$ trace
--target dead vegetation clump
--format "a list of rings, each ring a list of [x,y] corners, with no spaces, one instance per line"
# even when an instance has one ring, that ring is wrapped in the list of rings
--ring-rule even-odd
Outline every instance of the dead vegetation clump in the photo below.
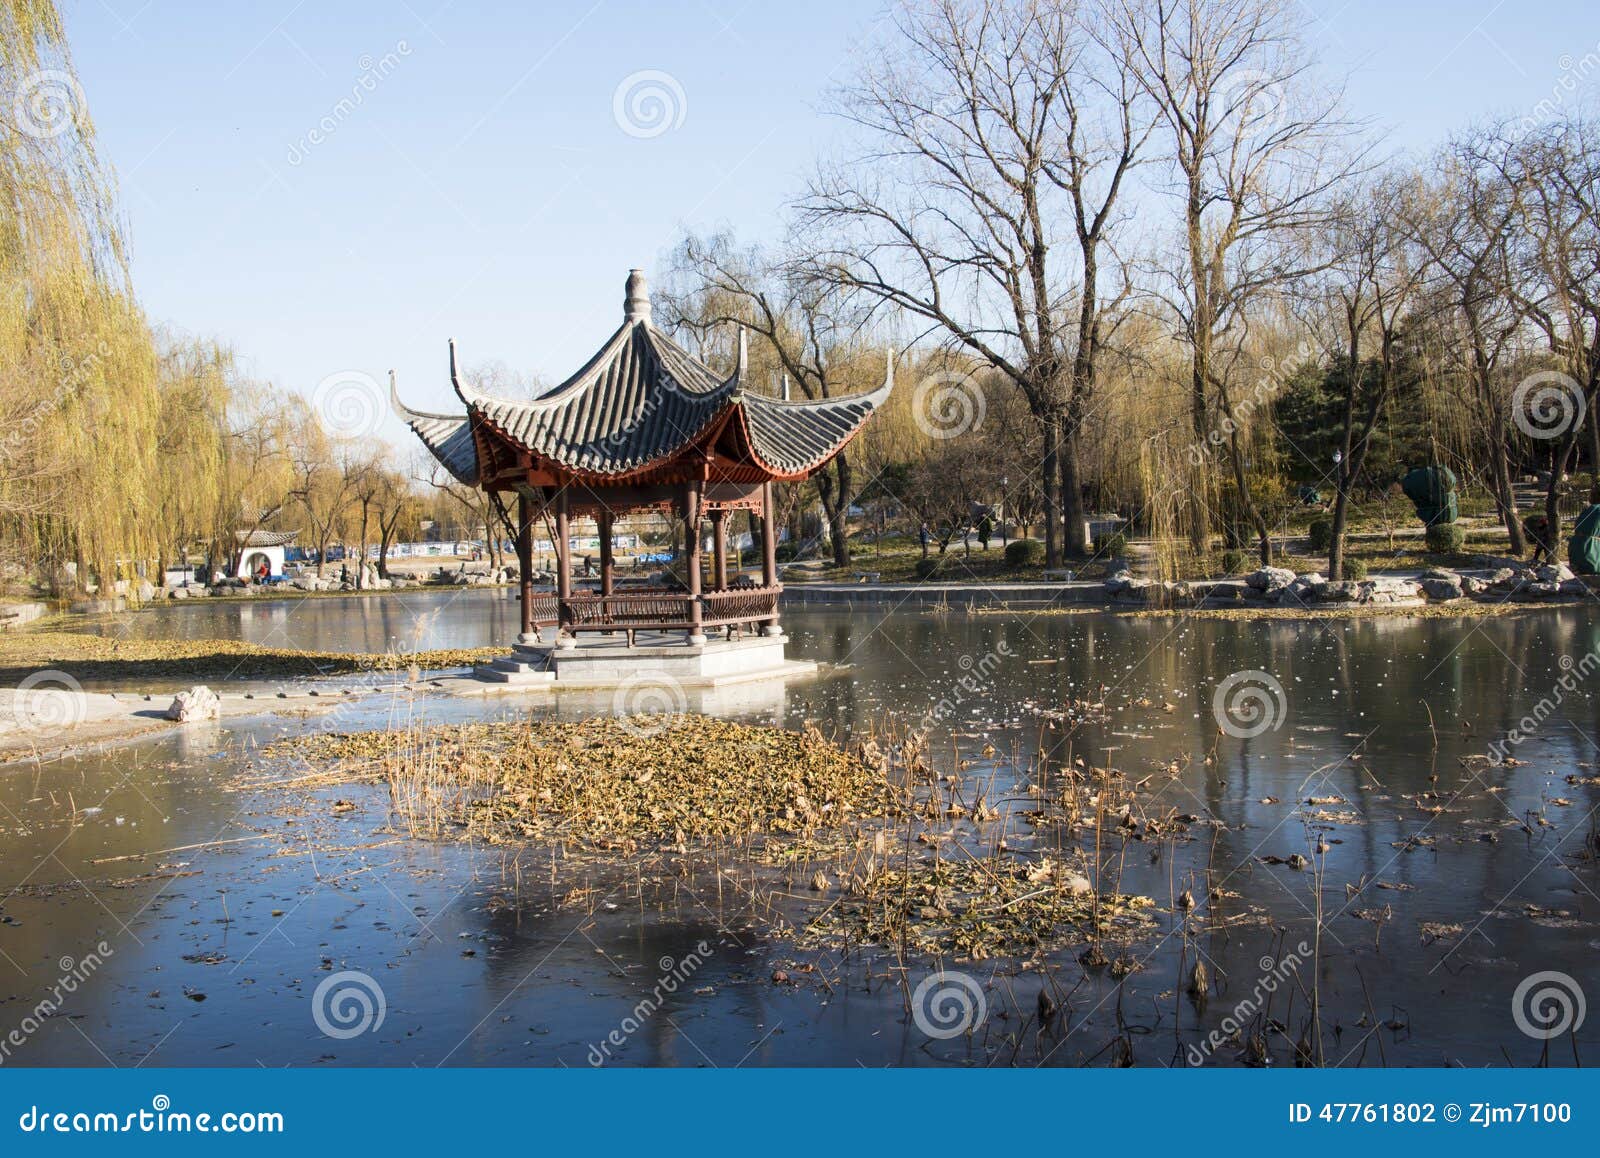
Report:
[[[949,860],[926,854],[880,866],[870,862],[865,872],[848,880],[835,903],[800,927],[796,941],[804,948],[849,944],[897,947],[907,955],[939,954],[967,960],[1033,956],[1082,939],[1138,933],[1155,924],[1140,913],[1154,904],[1149,898],[1097,894],[1085,873],[1047,858],[1031,862],[1011,856]]]
[[[892,816],[901,797],[890,779],[890,762],[844,751],[812,729],[803,733],[687,715],[559,722],[486,723],[312,737],[277,746],[316,762],[331,762],[330,774],[388,783],[393,806],[412,835],[484,840],[489,842],[571,840],[603,847],[625,846],[642,840],[705,841],[772,834],[799,834],[869,816]]]

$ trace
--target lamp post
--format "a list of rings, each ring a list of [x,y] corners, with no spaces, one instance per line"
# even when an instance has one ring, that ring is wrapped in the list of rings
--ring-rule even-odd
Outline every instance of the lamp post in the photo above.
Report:
[[[1003,475],[1001,481],[1001,496],[995,507],[1000,529],[1003,548],[1008,545],[1008,540],[1004,510],[1005,498],[1008,492],[1008,477]]]

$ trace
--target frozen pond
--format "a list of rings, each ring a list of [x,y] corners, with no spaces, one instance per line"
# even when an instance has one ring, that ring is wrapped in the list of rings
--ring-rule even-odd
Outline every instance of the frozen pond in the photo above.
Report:
[[[1027,809],[1026,773],[1042,740],[1054,767],[1112,765],[1145,784],[1154,807],[1193,818],[1180,841],[1104,838],[1101,863],[1156,903],[1160,930],[1126,950],[1141,967],[1121,977],[1060,953],[1043,962],[948,961],[986,986],[987,1020],[975,1036],[932,1040],[911,1021],[891,950],[806,955],[784,941],[712,865],[679,866],[677,880],[641,893],[637,866],[569,861],[563,853],[422,843],[391,832],[386,793],[369,787],[267,792],[239,783],[263,742],[309,729],[606,710],[595,699],[367,700],[332,719],[275,715],[0,775],[0,1031],[30,1026],[3,1060],[24,1065],[589,1064],[592,1050],[656,987],[666,964],[698,957],[693,974],[611,1052],[613,1064],[1180,1064],[1260,990],[1263,974],[1325,924],[1290,1006],[1286,984],[1263,1027],[1276,1065],[1287,1062],[1314,976],[1328,1064],[1566,1064],[1589,1059],[1596,1021],[1547,1043],[1522,1031],[1512,1003],[1525,977],[1554,970],[1591,989],[1600,934],[1594,818],[1600,707],[1588,682],[1600,636],[1592,609],[1568,607],[1479,620],[1386,618],[1325,622],[1077,615],[936,615],[871,610],[787,610],[793,654],[839,665],[819,679],[747,689],[721,710],[849,737],[892,715],[933,722],[935,763],[991,777],[1012,808]],[[338,650],[481,645],[510,639],[517,606],[505,591],[161,607],[111,628],[146,637],[239,638],[272,645]],[[318,983],[347,970],[369,974],[383,989],[383,1024],[350,1039],[327,1035],[311,1014]],[[1261,688],[1268,717],[1220,728],[1212,706],[1219,686],[1237,695]],[[1047,850],[1084,837],[1024,823],[1018,810],[1004,822],[1012,845]],[[1035,709],[1104,698],[1109,719],[1054,729]],[[1067,1016],[1045,1035],[1028,1022],[1042,987],[1063,998]],[[1523,715],[1541,719],[1503,765],[1482,758]],[[1183,993],[1197,957],[1222,984],[1204,1004]],[[32,1011],[94,954],[93,976],[73,981],[51,1017]],[[1202,1051],[1211,1065],[1252,1060],[1235,1040]],[[1184,889],[1207,911],[1180,937]],[[911,985],[931,964],[906,963]],[[800,894],[797,912],[826,903]]]

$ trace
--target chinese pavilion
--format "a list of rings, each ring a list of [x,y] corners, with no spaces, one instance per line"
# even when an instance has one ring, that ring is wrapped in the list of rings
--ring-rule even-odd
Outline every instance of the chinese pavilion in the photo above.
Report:
[[[448,472],[463,484],[486,490],[515,532],[520,577],[522,649],[538,645],[540,628],[555,627],[557,651],[576,649],[580,632],[623,636],[632,650],[637,632],[683,634],[686,645],[703,648],[713,628],[732,643],[746,632],[781,639],[772,484],[804,480],[841,452],[893,389],[892,355],[882,385],[872,392],[844,398],[790,401],[749,391],[746,345],[741,331],[736,367],[728,377],[714,371],[653,326],[644,275],[633,269],[627,279],[623,323],[593,358],[564,383],[529,401],[484,394],[465,380],[450,346],[451,381],[466,413],[440,416],[411,410],[392,392],[392,407]],[[617,587],[611,537],[617,516],[644,509],[674,514],[684,521],[686,575],[650,585]],[[761,579],[729,579],[726,552],[728,515],[747,510],[760,518]],[[599,530],[600,575],[597,588],[574,590],[570,525],[578,516],[592,516]],[[534,527],[548,526],[557,557],[555,591],[535,591],[533,580]],[[713,545],[709,582],[702,574],[702,526],[709,521]],[[505,493],[517,496],[515,520],[502,504]]]

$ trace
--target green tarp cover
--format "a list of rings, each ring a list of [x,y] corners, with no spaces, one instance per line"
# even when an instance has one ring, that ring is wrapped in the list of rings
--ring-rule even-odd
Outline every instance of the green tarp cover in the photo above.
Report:
[[[1434,465],[1416,468],[1406,474],[1401,482],[1402,490],[1413,503],[1418,515],[1427,526],[1452,523],[1458,518],[1457,479],[1453,471],[1445,466]]]
[[[1574,571],[1580,574],[1600,574],[1600,504],[1588,506],[1578,519],[1569,542],[1569,562]]]

